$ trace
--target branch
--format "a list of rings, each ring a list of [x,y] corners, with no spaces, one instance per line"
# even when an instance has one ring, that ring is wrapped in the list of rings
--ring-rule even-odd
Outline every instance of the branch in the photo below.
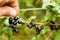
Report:
[[[46,10],[46,8],[29,8],[27,9],[21,9],[18,11],[26,11],[31,10],[29,11],[34,10]]]
[[[44,23],[32,22],[36,24],[36,25],[45,26],[51,26],[49,25],[54,26],[60,26],[60,24],[54,24],[48,23]],[[30,22],[22,21],[23,24],[28,24]]]

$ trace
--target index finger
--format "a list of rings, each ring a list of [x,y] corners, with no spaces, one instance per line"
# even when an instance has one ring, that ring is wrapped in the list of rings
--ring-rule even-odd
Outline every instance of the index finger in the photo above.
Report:
[[[0,0],[0,6],[3,6],[4,4],[9,2],[9,0]]]

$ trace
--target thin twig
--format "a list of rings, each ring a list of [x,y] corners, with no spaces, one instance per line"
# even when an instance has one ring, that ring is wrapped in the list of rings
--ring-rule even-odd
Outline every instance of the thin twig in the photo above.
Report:
[[[27,9],[21,9],[18,11],[23,11],[34,10],[46,10],[46,8],[29,8]]]

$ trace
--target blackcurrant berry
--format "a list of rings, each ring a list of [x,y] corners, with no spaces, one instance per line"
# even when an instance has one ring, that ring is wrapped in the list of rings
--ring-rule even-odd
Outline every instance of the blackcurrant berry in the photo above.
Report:
[[[42,29],[43,28],[37,27],[36,30],[37,34],[39,34]]]
[[[18,20],[18,24],[21,24],[23,22],[20,20]]]
[[[32,22],[30,22],[30,23],[34,28],[36,24]]]
[[[38,27],[38,25],[35,25],[36,30]]]
[[[50,30],[54,30],[52,25],[48,25],[50,26]]]
[[[56,26],[55,30],[59,30],[59,26]]]
[[[13,25],[17,25],[17,21],[15,21],[14,20]]]
[[[56,26],[50,25],[50,28],[51,30],[55,30],[56,28]]]
[[[16,25],[12,25],[12,28],[16,28]]]
[[[29,22],[27,25],[27,27],[32,28],[32,26]]]
[[[55,27],[57,26],[51,25],[49,25],[51,30],[55,30]],[[51,24],[55,24],[55,22],[54,21],[50,21]]]
[[[19,29],[18,28],[14,28],[13,31],[17,33],[19,32]]]
[[[55,28],[55,30],[58,30],[60,28]]]
[[[54,21],[50,21],[50,23],[55,24],[55,22]]]
[[[57,27],[60,29],[60,26]]]
[[[13,18],[11,16],[9,19],[9,24],[12,24]]]
[[[17,16],[13,18],[15,19],[13,20],[17,20],[21,17]]]

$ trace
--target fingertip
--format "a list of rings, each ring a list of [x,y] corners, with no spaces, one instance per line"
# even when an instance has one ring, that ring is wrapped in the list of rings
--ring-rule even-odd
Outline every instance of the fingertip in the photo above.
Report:
[[[18,14],[18,13],[14,8],[7,6],[6,7],[2,7],[0,10],[0,16],[17,16]]]
[[[15,11],[17,10],[11,9],[10,12],[10,16],[17,16],[19,14]]]

